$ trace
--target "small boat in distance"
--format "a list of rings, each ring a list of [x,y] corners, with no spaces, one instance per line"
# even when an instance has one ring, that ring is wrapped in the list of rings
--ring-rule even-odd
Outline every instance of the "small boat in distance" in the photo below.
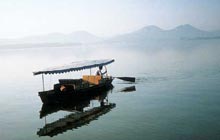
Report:
[[[103,75],[92,75],[91,73],[91,69],[97,67],[102,67],[107,65],[115,61],[113,60],[115,59],[106,59],[102,60],[98,60],[80,61],[71,63],[67,65],[56,67],[50,68],[32,73],[35,75],[37,75],[41,74],[42,76],[43,87],[43,91],[39,92],[39,95],[41,99],[44,104],[56,104],[62,102],[66,102],[75,100],[79,100],[84,98],[88,98],[90,96],[95,96],[93,95],[99,92],[104,91],[105,91],[112,88],[112,82],[114,78],[113,77],[108,75],[107,72]],[[82,78],[78,79],[59,79],[59,83],[54,84],[54,88],[50,90],[46,91],[45,92],[44,83],[44,74],[60,74],[68,72],[75,71],[85,70],[86,69],[90,69],[90,75],[83,75]],[[121,77],[125,79],[128,77]]]

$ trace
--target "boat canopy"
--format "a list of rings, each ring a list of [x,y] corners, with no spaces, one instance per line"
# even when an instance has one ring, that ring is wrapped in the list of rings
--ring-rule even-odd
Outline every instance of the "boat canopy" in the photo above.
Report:
[[[61,66],[48,68],[40,71],[33,72],[34,75],[45,74],[57,74],[69,72],[73,71],[77,71],[81,70],[88,69],[96,67],[103,66],[107,65],[115,61],[113,60],[115,59],[103,59],[101,60],[93,60],[81,61],[73,62],[69,64]]]

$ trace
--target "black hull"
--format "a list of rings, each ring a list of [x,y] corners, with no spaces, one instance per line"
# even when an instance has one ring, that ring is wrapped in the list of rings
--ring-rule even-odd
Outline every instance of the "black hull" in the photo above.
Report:
[[[89,106],[90,105],[90,101],[93,100],[98,100],[100,103],[101,106],[101,102],[105,100],[103,99],[106,99],[108,92],[109,91],[104,91],[106,92],[98,92],[100,93],[99,95],[95,95],[91,97],[86,98],[82,100],[73,100],[70,102],[61,102],[58,104],[43,104],[40,112],[40,118],[42,118],[50,114],[52,114],[61,110],[66,111],[72,112],[74,110],[81,112],[83,112],[84,108]]]
[[[113,88],[112,81],[112,79],[111,79],[102,84],[92,86],[92,87],[85,88],[77,90],[71,90],[63,92],[57,92],[54,90],[39,92],[39,95],[41,99],[44,104],[54,104],[71,103],[73,101],[85,100],[89,98],[94,97],[94,96],[102,94],[104,92],[109,90]]]

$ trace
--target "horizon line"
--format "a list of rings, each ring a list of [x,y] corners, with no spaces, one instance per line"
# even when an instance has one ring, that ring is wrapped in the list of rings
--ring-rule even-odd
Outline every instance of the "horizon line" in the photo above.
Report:
[[[17,39],[21,39],[29,37],[44,36],[52,34],[57,34],[68,35],[78,32],[85,32],[94,36],[102,38],[107,38],[116,36],[120,35],[127,34],[138,31],[139,30],[152,26],[153,26],[160,29],[164,31],[167,31],[172,30],[181,26],[190,26],[194,28],[202,31],[211,32],[215,32],[220,30],[220,29],[216,30],[207,30],[199,28],[191,24],[187,23],[183,24],[180,24],[175,26],[171,28],[161,28],[161,27],[154,24],[151,24],[140,27],[131,31],[127,31],[123,33],[118,33],[113,35],[105,36],[105,35],[103,36],[97,35],[94,33],[90,32],[86,30],[81,29],[69,32],[70,33],[60,32],[56,31],[52,32],[37,34],[27,35],[20,37],[14,37],[0,38],[0,41],[10,40]]]

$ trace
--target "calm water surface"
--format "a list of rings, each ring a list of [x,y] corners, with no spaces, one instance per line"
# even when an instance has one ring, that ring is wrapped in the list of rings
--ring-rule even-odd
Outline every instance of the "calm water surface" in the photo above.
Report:
[[[220,139],[220,61],[220,49],[216,43],[208,45],[189,48],[147,49],[143,47],[139,49],[135,48],[112,47],[106,46],[89,46],[46,48],[16,49],[0,49],[0,64],[1,68],[0,81],[1,86],[0,111],[0,137],[5,140],[22,139],[63,139],[61,140],[75,139],[79,140],[92,139],[100,140],[105,139],[126,140],[133,139],[152,139],[156,140],[173,139]],[[137,81],[133,84],[115,79],[113,82],[114,88],[108,92],[108,102],[116,105],[111,110],[86,124],[79,127],[68,130],[52,137],[46,136],[38,137],[37,132],[44,127],[45,122],[50,123],[65,117],[74,112],[64,111],[60,111],[47,115],[46,119],[40,117],[40,113],[42,106],[41,100],[38,96],[38,92],[42,90],[41,76],[33,76],[32,72],[46,67],[68,63],[73,61],[89,59],[99,59],[102,58],[114,58],[116,62],[108,66],[108,72],[114,76],[133,76],[137,77]],[[59,78],[77,78],[89,73],[89,71],[83,71],[61,75],[46,76],[46,88],[50,89]],[[132,92],[121,92],[122,88],[135,86],[136,90]],[[88,109],[99,105],[98,100],[90,100]],[[95,73],[95,69],[91,72]]]

